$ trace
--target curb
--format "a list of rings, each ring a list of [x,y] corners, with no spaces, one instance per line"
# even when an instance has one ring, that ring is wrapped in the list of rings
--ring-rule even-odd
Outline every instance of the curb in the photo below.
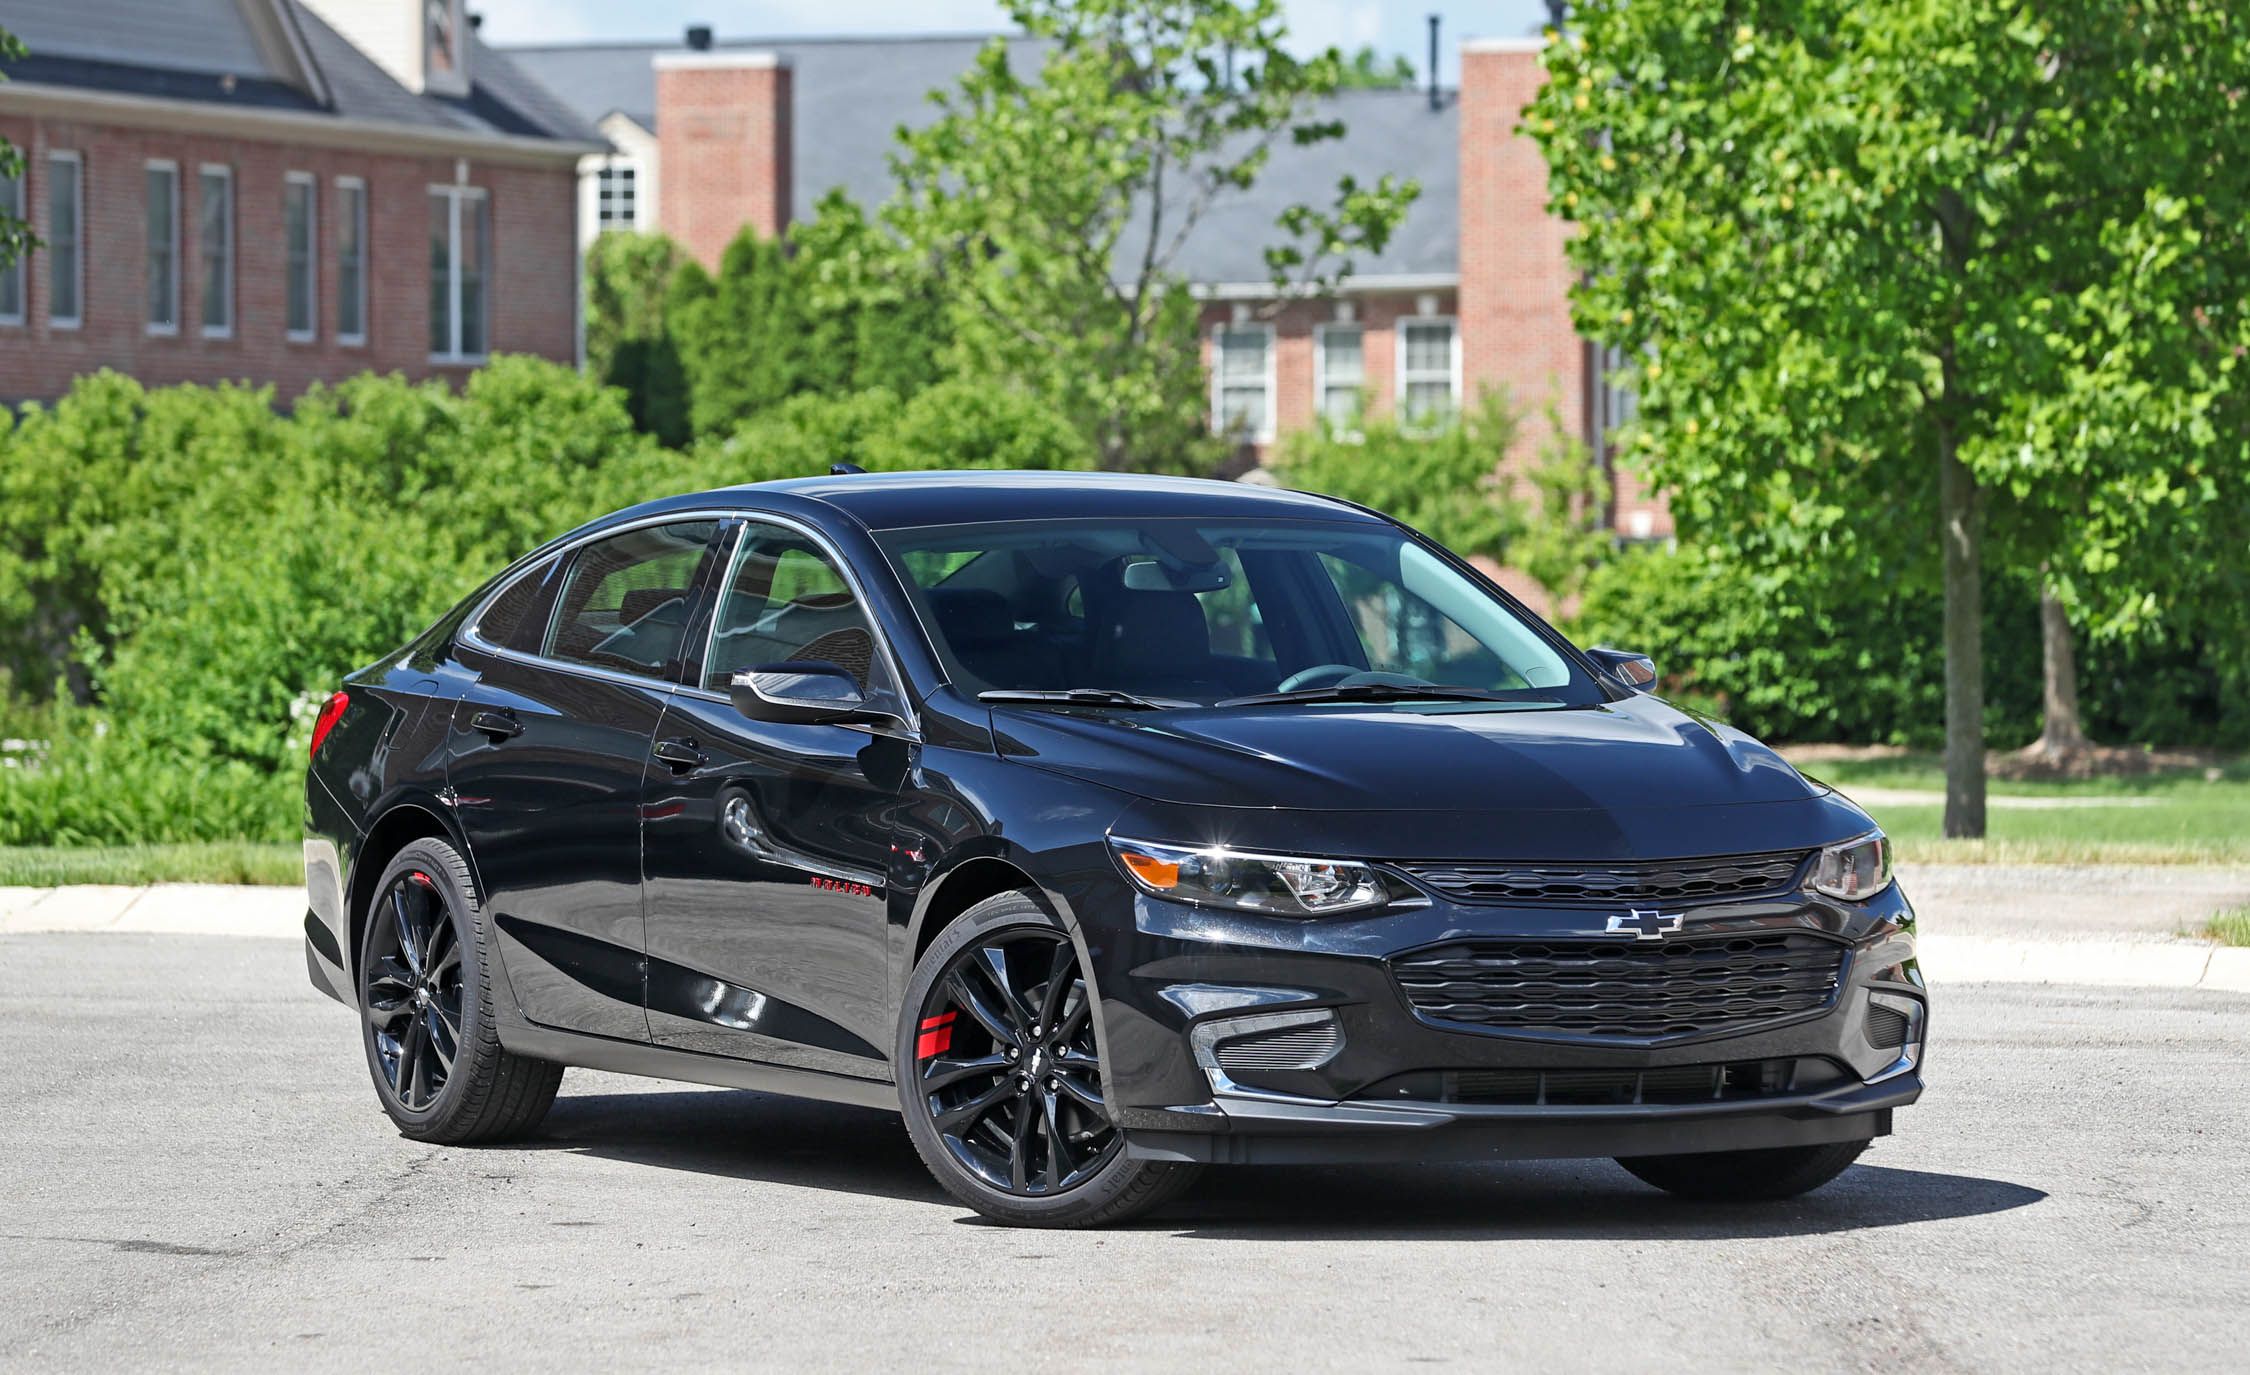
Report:
[[[2037,942],[1987,939],[1924,932],[1917,941],[1924,974],[1935,983],[2026,983],[2209,989],[2224,992],[2250,992],[2250,948],[2230,948],[2199,941],[2109,941]]]
[[[302,939],[306,900],[301,888],[179,884],[159,884],[146,887],[80,885],[52,888],[0,888],[0,934],[53,933],[125,933]]]

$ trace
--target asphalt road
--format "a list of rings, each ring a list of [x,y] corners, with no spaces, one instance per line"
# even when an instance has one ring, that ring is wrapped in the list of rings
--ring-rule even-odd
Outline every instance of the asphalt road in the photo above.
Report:
[[[2250,1341],[2243,1277],[2250,1253],[2250,999],[2214,993],[1977,986],[1940,990],[1933,1089],[1852,1172],[1807,1200],[1735,1209],[1681,1203],[1646,1189],[1606,1162],[1480,1167],[1212,1171],[1188,1198],[1146,1225],[1112,1233],[1033,1233],[985,1226],[941,1196],[885,1114],[572,1071],[542,1139],[524,1148],[451,1151],[402,1141],[375,1107],[349,1013],[309,990],[293,943],[123,934],[0,937],[0,1368],[780,1368],[1034,1370],[1121,1361],[1137,1367],[1994,1370],[2240,1368]]]

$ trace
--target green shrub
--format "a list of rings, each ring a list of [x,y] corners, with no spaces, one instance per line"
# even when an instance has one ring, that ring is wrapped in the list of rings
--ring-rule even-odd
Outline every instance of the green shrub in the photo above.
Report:
[[[1477,405],[1430,428],[1410,427],[1388,412],[1370,413],[1348,430],[1326,421],[1286,437],[1273,470],[1288,487],[1330,495],[1371,507],[1413,527],[1461,555],[1498,558],[1527,525],[1524,510],[1511,497],[1497,470],[1519,433],[1517,418],[1502,395],[1488,391]]]

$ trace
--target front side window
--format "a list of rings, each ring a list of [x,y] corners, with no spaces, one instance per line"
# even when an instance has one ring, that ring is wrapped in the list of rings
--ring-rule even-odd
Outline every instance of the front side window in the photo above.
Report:
[[[697,521],[641,528],[598,540],[575,552],[564,575],[542,652],[558,660],[642,676],[665,677],[679,657],[689,617],[696,576],[717,528],[715,521]]]
[[[1214,425],[1219,434],[1238,441],[1264,441],[1273,438],[1272,373],[1272,332],[1269,326],[1238,325],[1219,328],[1215,335],[1215,372]]]
[[[22,324],[25,318],[23,261],[20,256],[14,260],[0,265],[0,324]],[[23,184],[21,176],[0,174],[0,211],[20,219],[24,215]]]
[[[336,331],[341,343],[364,343],[367,331],[366,313],[367,305],[367,193],[364,181],[353,178],[340,178],[336,185],[336,208],[338,265]]]
[[[1400,322],[1400,403],[1402,416],[1411,423],[1426,425],[1441,422],[1458,408],[1455,326],[1451,320],[1420,318]]]
[[[1400,531],[1370,525],[1281,521],[1118,520],[927,527],[877,536],[919,603],[917,610],[950,677],[963,690],[1103,688],[1198,705],[1287,689],[1368,683],[1461,687],[1497,696],[1492,710],[1574,706],[1603,701],[1600,688],[1541,627]]]
[[[461,361],[481,359],[487,351],[488,273],[490,250],[488,201],[482,189],[466,187],[433,188],[430,197],[430,352],[436,358]]]
[[[150,163],[145,172],[146,208],[146,306],[148,331],[157,334],[174,334],[178,327],[178,169],[171,163]]]
[[[1337,430],[1350,431],[1358,426],[1366,378],[1364,363],[1364,337],[1362,329],[1355,325],[1333,324],[1322,327],[1319,333],[1320,388],[1319,403],[1322,417]]]
[[[53,153],[49,159],[47,251],[50,271],[49,322],[57,326],[74,327],[82,322],[84,246],[82,163],[77,153]]]
[[[624,161],[611,161],[600,168],[597,174],[597,225],[600,230],[631,230],[637,225],[637,178],[634,164]]]
[[[869,618],[844,576],[816,543],[800,533],[755,523],[745,530],[719,600],[703,677],[706,689],[726,691],[734,674],[770,664],[809,661],[832,663],[850,673],[864,694],[878,677],[876,643]]]
[[[309,340],[317,333],[317,293],[316,212],[315,180],[309,174],[289,173],[284,184],[284,232],[286,251],[285,309],[286,332],[292,339]]]
[[[202,271],[201,325],[204,335],[222,337],[232,333],[234,318],[234,222],[232,170],[222,166],[204,166],[199,175],[198,248]]]

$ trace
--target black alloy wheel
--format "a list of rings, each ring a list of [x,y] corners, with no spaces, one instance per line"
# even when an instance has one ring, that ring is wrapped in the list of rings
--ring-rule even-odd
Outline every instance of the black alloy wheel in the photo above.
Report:
[[[1133,1157],[1111,1107],[1099,1042],[1099,997],[1070,932],[1034,892],[998,894],[969,908],[943,930],[919,960],[906,992],[894,1055],[901,1109],[918,1154],[947,1193],[990,1219],[1022,1226],[1081,1227],[1121,1222],[1158,1207],[1185,1191],[1200,1171],[1194,1163]]]
[[[1070,1190],[1098,1172],[1122,1144],[1103,1101],[1101,1065],[1093,1034],[1090,1004],[1075,948],[1061,931],[1017,928],[976,942],[953,957],[923,1004],[917,1026],[917,1081],[938,1134],[955,1160],[989,1186],[1016,1196],[1036,1197]]]
[[[452,1075],[462,1039],[463,959],[458,928],[435,878],[423,869],[410,869],[398,876],[377,899],[363,972],[363,1003],[373,1029],[377,1062],[399,1104],[410,1112],[427,1111],[436,1101]]]

